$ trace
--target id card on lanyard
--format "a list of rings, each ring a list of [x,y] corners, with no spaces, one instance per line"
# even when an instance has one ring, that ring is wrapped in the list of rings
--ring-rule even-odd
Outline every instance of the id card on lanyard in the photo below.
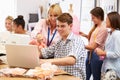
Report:
[[[57,31],[57,30],[56,28],[51,38],[51,41],[50,38],[50,28],[48,26],[48,30],[47,43],[47,47],[50,46],[50,45],[52,42],[54,38]]]

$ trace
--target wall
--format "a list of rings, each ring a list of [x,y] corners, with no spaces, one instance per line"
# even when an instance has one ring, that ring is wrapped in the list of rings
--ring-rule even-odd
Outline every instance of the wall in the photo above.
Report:
[[[9,15],[14,17],[12,18],[16,18],[18,14],[19,15],[23,15],[26,23],[27,25],[29,18],[29,13],[38,13],[38,9],[41,4],[46,4],[42,1],[46,1],[44,0],[2,0],[4,1],[0,2],[0,31],[5,31],[6,30],[5,27],[5,18]]]
[[[79,4],[81,4],[81,0],[76,1],[78,0],[2,0],[4,1],[0,2],[0,31],[4,31],[5,29],[4,24],[4,20],[6,17],[6,16],[10,15],[14,17],[15,19],[17,16],[18,15],[24,15],[24,17],[27,25],[29,18],[29,13],[36,13],[38,12],[38,8],[41,6],[43,6],[44,8],[44,12],[43,10],[44,14],[41,15],[44,17],[46,17],[47,8],[45,8],[46,7],[48,7],[48,2],[54,2],[52,1],[59,2],[64,2],[62,3],[61,3],[63,10],[64,11],[68,10],[68,7],[69,3],[74,3],[73,6],[74,10],[74,14],[76,14],[80,19],[80,15],[79,11],[80,13],[80,7],[78,6],[82,6]],[[120,12],[120,0],[119,2],[119,14]]]
[[[19,15],[23,15],[26,23],[28,23],[29,17],[29,13],[34,13],[38,12],[38,8],[39,6],[40,0],[17,0],[17,12],[16,10],[18,16]],[[36,2],[36,3],[35,4],[35,2]],[[16,17],[17,17],[17,16],[16,15]]]
[[[67,0],[63,0],[65,1],[63,3],[62,0],[17,0],[17,15],[24,15],[24,19],[25,19],[27,25],[29,18],[29,13],[38,13],[38,10],[40,6],[43,6],[44,9],[42,10],[44,10],[42,15],[43,17],[44,18],[45,18],[47,14],[47,10],[49,6],[49,3],[61,2],[60,6],[62,7],[63,11],[63,12],[67,12],[68,10],[69,4],[72,3],[73,3],[74,15],[75,13],[76,17],[77,15],[80,20],[80,3],[81,1],[80,0],[78,1],[70,0],[72,1]]]
[[[63,12],[69,12],[70,6],[70,4],[72,4],[73,14],[77,16],[80,21],[80,13],[81,9],[80,11],[81,7],[81,0],[50,0],[47,2],[51,4],[58,3],[59,3],[61,7]]]
[[[120,13],[120,0],[118,0],[119,2],[119,9],[118,7],[119,11],[119,15]]]
[[[62,4],[64,5],[61,4],[63,10],[64,8],[64,10],[62,11],[68,12],[68,11],[70,8],[70,6],[68,5],[72,4],[73,6],[73,14],[77,16],[80,21],[80,19],[81,15],[80,17],[81,5],[81,0],[76,1],[78,0],[64,0],[67,2]],[[64,6],[65,5],[67,6]],[[66,8],[66,11],[65,9]]]
[[[0,3],[0,31],[5,31],[6,30],[5,27],[5,18],[9,15],[13,17],[15,17],[16,11],[16,7],[15,3],[16,5],[16,0],[2,0]]]
[[[46,4],[47,0],[17,0],[17,11],[16,9],[17,15],[23,15],[25,20],[26,24],[27,25],[29,18],[29,13],[38,13],[39,10],[40,12],[39,8],[42,4],[42,6],[46,6]],[[16,15],[16,17],[17,17],[17,16]]]

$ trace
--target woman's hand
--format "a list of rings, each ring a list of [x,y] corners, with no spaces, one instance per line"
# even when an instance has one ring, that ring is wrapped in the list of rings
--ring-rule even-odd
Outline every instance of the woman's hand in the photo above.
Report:
[[[82,36],[87,38],[88,36],[84,33],[80,31],[79,34]]]
[[[96,48],[95,51],[97,55],[102,56],[106,56],[106,52],[99,48]]]

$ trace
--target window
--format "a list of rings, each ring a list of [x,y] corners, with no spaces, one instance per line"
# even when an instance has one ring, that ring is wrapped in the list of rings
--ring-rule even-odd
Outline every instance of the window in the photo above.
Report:
[[[84,32],[84,33],[88,34],[93,24],[92,24],[90,11],[95,7],[95,0],[81,0],[81,8],[80,15],[81,13],[80,21],[81,25],[80,23],[80,31]],[[88,44],[88,40],[84,37],[81,38],[84,40],[85,44]]]
[[[92,26],[91,17],[90,12],[95,6],[95,0],[80,0],[82,1],[81,4],[81,20],[80,18],[81,24],[80,29],[81,31],[86,33],[87,34]]]
[[[102,7],[105,13],[105,18],[106,20],[106,15],[110,12],[115,11],[119,11],[118,8],[119,10],[118,6],[119,8],[118,4],[118,0],[100,0],[99,4],[100,2],[100,5],[98,6]]]

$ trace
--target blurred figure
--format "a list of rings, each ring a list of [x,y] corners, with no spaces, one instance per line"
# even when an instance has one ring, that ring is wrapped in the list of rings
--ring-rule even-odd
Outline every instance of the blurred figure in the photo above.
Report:
[[[21,34],[26,34],[26,32],[24,28],[25,28],[25,22],[22,15],[20,15],[15,19],[13,21],[13,29],[14,33]]]
[[[7,16],[5,20],[5,27],[7,31],[12,32],[12,27],[13,29],[12,25],[13,27],[13,17],[11,16]]]

